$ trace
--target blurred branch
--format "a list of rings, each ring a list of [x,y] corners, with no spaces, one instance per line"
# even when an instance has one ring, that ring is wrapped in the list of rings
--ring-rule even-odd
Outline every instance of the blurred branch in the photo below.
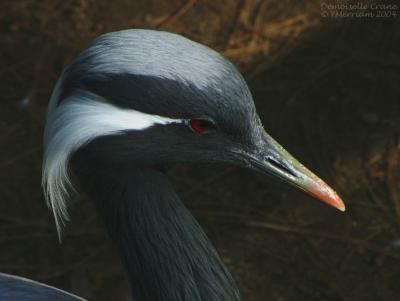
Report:
[[[152,26],[159,28],[175,21],[184,15],[196,4],[197,0],[187,0],[186,3],[177,10],[172,14],[164,17],[158,20],[152,20],[154,21],[149,24]]]
[[[270,222],[258,221],[249,220],[249,218],[241,215],[232,214],[228,213],[216,212],[209,212],[201,211],[198,213],[213,217],[217,217],[219,218],[223,217],[228,218],[223,222],[235,223],[249,227],[271,230],[281,232],[296,234],[307,235],[340,242],[356,246],[365,249],[369,250],[382,256],[393,257],[391,258],[400,259],[400,255],[390,252],[387,247],[380,247],[373,244],[367,242],[367,240],[353,238],[341,235],[333,234],[321,231],[301,228],[300,226],[291,226],[274,223]]]

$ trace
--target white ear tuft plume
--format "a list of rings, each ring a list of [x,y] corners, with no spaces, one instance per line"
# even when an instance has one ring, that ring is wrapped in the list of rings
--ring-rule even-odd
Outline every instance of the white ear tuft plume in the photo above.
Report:
[[[66,203],[69,194],[73,189],[68,169],[68,163],[71,156],[76,150],[96,138],[101,136],[113,134],[122,134],[127,130],[143,130],[157,124],[163,125],[173,123],[181,123],[182,120],[168,118],[144,113],[130,109],[123,109],[108,103],[102,98],[94,94],[82,91],[67,98],[58,106],[55,106],[53,98],[50,103],[45,132],[45,151],[43,163],[42,185],[47,203],[52,210],[54,214],[57,230],[60,236],[62,227],[68,219],[68,215]],[[54,99],[58,95],[53,95]]]

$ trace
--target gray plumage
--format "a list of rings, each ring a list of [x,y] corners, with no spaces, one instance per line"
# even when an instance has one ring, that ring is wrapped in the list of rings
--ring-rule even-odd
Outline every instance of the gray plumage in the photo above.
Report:
[[[175,194],[164,176],[152,169],[145,171],[143,167],[178,162],[192,162],[234,161],[234,156],[225,154],[223,159],[217,153],[224,153],[223,144],[230,149],[235,147],[239,139],[253,133],[250,128],[258,128],[259,124],[249,90],[243,79],[233,65],[216,52],[207,47],[175,34],[148,30],[127,30],[103,35],[95,40],[65,71],[57,83],[50,102],[45,132],[45,153],[43,167],[43,186],[47,200],[54,213],[58,231],[68,217],[66,202],[70,192],[75,189],[70,176],[74,172],[82,188],[93,200],[102,216],[128,270],[134,294],[137,300],[159,301],[163,300],[232,301],[240,299],[238,290],[232,278],[200,227]],[[194,117],[211,117],[225,133],[225,137],[210,137],[206,144],[187,129],[187,121]]]
[[[44,284],[21,277],[0,273],[0,301],[86,301],[84,299],[72,294]]]

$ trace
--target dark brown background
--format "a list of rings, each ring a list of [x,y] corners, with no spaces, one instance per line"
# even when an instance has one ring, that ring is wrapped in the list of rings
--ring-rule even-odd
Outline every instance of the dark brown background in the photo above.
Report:
[[[239,67],[248,81],[265,128],[292,153],[334,187],[346,200],[348,211],[343,214],[316,202],[309,197],[282,184],[249,171],[229,166],[178,166],[169,171],[178,192],[206,230],[240,285],[244,300],[253,301],[319,300],[346,301],[376,300],[393,301],[400,300],[400,137],[400,37],[399,18],[372,19],[352,18],[342,19],[322,18],[319,1],[276,1],[236,0],[222,1],[46,0],[0,0],[0,271],[21,275],[45,282],[95,300],[125,300],[130,293],[124,272],[101,223],[88,200],[75,198],[70,210],[72,219],[65,232],[63,244],[58,244],[53,219],[45,204],[40,186],[43,127],[45,112],[51,90],[64,66],[99,33],[126,28],[157,28],[178,32],[221,51]]]

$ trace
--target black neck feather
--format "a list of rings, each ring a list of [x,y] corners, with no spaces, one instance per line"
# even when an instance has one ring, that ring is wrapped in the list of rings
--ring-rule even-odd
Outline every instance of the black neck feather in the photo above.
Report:
[[[89,191],[106,223],[110,236],[117,246],[123,261],[128,270],[133,292],[134,301],[236,301],[240,300],[239,293],[234,281],[198,223],[182,203],[166,177],[159,171],[147,169],[126,173],[120,172],[92,177],[92,187]]]

